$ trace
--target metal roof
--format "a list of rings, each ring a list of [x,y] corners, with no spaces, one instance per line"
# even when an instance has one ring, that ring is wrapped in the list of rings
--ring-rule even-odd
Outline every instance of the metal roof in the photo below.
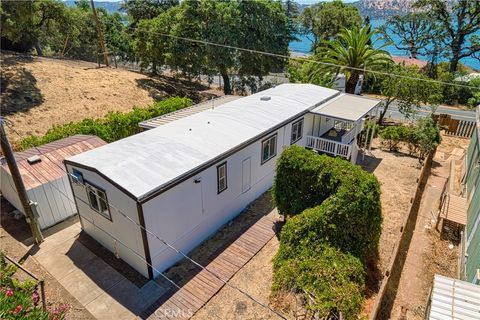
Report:
[[[318,106],[325,101],[339,94],[339,91],[309,84],[284,84],[222,105],[163,125],[106,145],[102,147],[68,158],[69,162],[94,169],[141,201],[151,194],[180,179],[187,177],[207,164],[220,160],[232,150],[257,139],[277,127],[282,123],[295,118]],[[261,100],[261,97],[271,97],[266,101]]]
[[[77,135],[59,140],[34,148],[21,152],[14,153],[15,158],[26,189],[29,190],[48,182],[56,180],[66,175],[65,168],[63,161],[65,158],[76,155],[83,152],[97,148],[106,144],[101,138],[89,135]],[[28,163],[28,158],[39,155],[40,161],[33,163]],[[7,163],[2,161],[1,167],[10,175],[10,172]]]
[[[467,282],[435,274],[433,288],[431,293],[429,319],[432,320],[446,320],[457,319],[461,320],[480,319],[480,286]]]
[[[203,111],[217,107],[231,101],[241,98],[242,97],[230,95],[226,95],[194,105],[190,107],[186,108],[147,120],[139,123],[139,126],[145,129],[152,129],[165,124]]]
[[[342,94],[323,105],[312,110],[313,113],[328,117],[354,122],[360,120],[376,106],[381,102],[378,100],[356,95],[346,94]]]

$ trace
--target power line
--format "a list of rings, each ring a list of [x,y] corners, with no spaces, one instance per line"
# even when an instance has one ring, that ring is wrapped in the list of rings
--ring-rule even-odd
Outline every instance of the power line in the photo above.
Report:
[[[174,38],[174,39],[220,47],[230,49],[252,53],[270,56],[283,59],[292,60],[298,60],[302,62],[309,62],[327,66],[353,70],[394,77],[412,80],[421,81],[445,85],[461,87],[470,89],[479,90],[480,88],[473,86],[431,79],[425,79],[409,76],[363,68],[354,67],[332,63],[324,62],[312,59],[299,57],[294,57],[286,55],[239,47],[217,43],[209,41],[177,36],[169,34],[149,31],[141,31],[144,33],[148,33],[165,37]]]
[[[176,288],[180,291],[182,289],[179,285],[172,280],[164,273],[160,271],[156,268],[150,263],[134,249],[130,247],[112,234],[96,224],[94,220],[90,219],[83,215],[82,216],[79,211],[78,214],[83,219],[91,224],[95,228],[100,230],[112,238],[116,242],[120,243],[122,245],[138,257],[142,261],[144,262]],[[52,185],[57,191],[73,204],[76,203],[67,195],[55,185]],[[185,288],[184,289],[185,291],[191,294],[196,298],[199,298],[195,294]],[[76,197],[79,200],[88,205],[90,205],[87,202],[80,198]],[[47,179],[40,171],[39,173],[42,178]],[[33,176],[37,181],[41,183],[37,176]],[[217,319],[221,319],[216,315],[215,315]],[[41,154],[43,155],[49,158],[45,154]]]
[[[116,211],[135,225],[154,237],[165,245],[172,250],[181,255],[186,259],[202,269],[209,273],[222,282],[226,285],[236,290],[250,299],[254,302],[263,307],[267,309],[281,318],[286,320],[287,319],[284,315],[277,311],[272,308],[265,303],[258,300],[247,292],[233,285],[228,281],[219,276],[218,275],[190,257],[182,251],[178,249],[153,232],[143,226],[132,219],[122,211],[118,208],[112,204],[108,203],[107,205],[115,209]],[[50,158],[35,146],[34,147],[40,154],[44,156],[63,171],[70,177],[70,173],[63,168],[57,164]],[[73,203],[75,202],[71,199],[62,191],[54,185],[52,186],[70,201]],[[90,206],[90,204],[72,193],[75,198],[86,204]],[[9,125],[9,128],[21,138],[23,137],[13,128],[14,127]],[[155,271],[160,272],[156,269],[152,265],[145,261],[148,265],[152,267]],[[83,183],[79,183],[85,188],[88,187]],[[44,179],[48,180],[40,173]],[[79,213],[77,213],[82,217],[85,217]],[[139,254],[135,252],[137,256]],[[93,223],[94,227],[96,225]]]

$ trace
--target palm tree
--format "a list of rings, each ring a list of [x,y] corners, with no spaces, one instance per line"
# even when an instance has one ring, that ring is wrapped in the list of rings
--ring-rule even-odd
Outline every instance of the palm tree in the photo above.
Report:
[[[369,31],[370,27],[368,24],[360,28],[356,27],[350,30],[344,29],[338,34],[338,37],[328,42],[323,46],[318,49],[316,56],[317,60],[326,64],[319,64],[318,71],[323,72],[333,71],[337,74],[341,72],[345,74],[346,79],[346,86],[345,91],[348,93],[354,93],[356,85],[363,70],[368,69],[378,70],[392,62],[389,53],[382,49],[389,44],[386,43],[377,48],[373,47],[376,41],[372,43],[370,38],[378,32],[374,31]],[[337,67],[339,65],[344,67]]]

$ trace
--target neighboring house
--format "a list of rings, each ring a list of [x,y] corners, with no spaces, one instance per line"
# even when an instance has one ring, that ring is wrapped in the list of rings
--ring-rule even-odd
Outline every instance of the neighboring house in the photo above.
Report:
[[[73,200],[74,200],[68,178],[64,168],[63,160],[68,157],[87,151],[106,144],[103,140],[95,136],[81,135],[78,135],[60,140],[35,148],[20,152],[14,154],[29,199],[37,203],[38,220],[41,228],[44,229],[53,225],[77,213]],[[2,157],[0,169],[1,192],[3,197],[9,201],[16,209],[23,213],[23,209],[9,169],[7,164]]]
[[[182,257],[139,226],[146,228],[183,252],[189,252],[244,209],[249,204],[272,186],[276,160],[286,146],[297,144],[355,162],[358,153],[357,138],[362,129],[365,117],[374,111],[379,101],[352,95],[343,94],[338,91],[308,84],[285,84],[175,120],[162,122],[160,126],[90,151],[68,158],[64,162],[71,176],[73,193],[76,197],[83,230],[148,278],[153,278]],[[145,261],[154,266],[153,270]]]
[[[473,135],[467,152],[466,161],[466,176],[465,181],[467,200],[467,220],[465,230],[465,237],[463,238],[464,258],[461,264],[460,278],[469,282],[480,284],[480,106],[478,106],[476,113],[476,129]]]
[[[400,56],[393,56],[391,57],[394,63],[405,66],[415,66],[419,68],[420,69],[424,68],[428,65],[427,61],[414,58],[410,57]]]
[[[443,276],[436,274],[426,309],[426,319],[432,320],[449,319],[480,319],[480,199],[480,105],[476,112],[476,124],[465,159],[465,175],[462,180],[464,189],[462,193],[465,197],[447,195],[448,201],[443,205],[446,215],[442,218],[447,221],[449,228],[454,229],[453,226],[460,226],[463,234],[461,238],[460,251],[459,276],[460,280]]]

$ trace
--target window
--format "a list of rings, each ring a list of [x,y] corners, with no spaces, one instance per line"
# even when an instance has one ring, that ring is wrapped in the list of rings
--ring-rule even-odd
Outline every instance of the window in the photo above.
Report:
[[[107,197],[105,191],[98,188],[90,184],[86,183],[86,187],[89,203],[91,208],[99,213],[107,219],[111,220],[111,217],[109,209]]]
[[[217,166],[217,190],[218,194],[222,192],[227,189],[227,163],[225,162]]]
[[[303,118],[297,121],[292,124],[291,140],[291,144],[293,144],[298,141],[302,138],[303,128]]]
[[[69,175],[74,184],[82,185],[84,184],[83,175],[81,172],[75,169],[73,169],[71,174]]]
[[[269,160],[276,156],[277,142],[277,134],[274,135],[262,141],[261,160],[261,164],[263,164]]]

